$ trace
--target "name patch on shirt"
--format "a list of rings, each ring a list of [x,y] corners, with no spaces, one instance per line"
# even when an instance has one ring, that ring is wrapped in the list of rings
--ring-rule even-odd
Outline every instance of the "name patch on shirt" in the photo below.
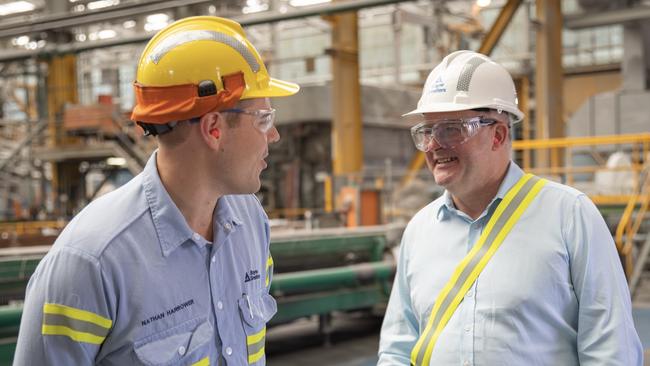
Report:
[[[260,278],[260,274],[258,270],[250,269],[245,275],[245,283],[255,280],[259,279]]]
[[[141,326],[145,326],[155,321],[163,319],[167,316],[168,317],[172,315],[181,310],[185,309],[194,304],[194,299],[190,299],[167,310],[163,312],[154,315],[148,318],[141,321]]]

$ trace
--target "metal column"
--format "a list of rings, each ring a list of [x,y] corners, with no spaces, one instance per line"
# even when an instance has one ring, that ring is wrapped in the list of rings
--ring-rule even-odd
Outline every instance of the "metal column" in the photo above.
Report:
[[[360,89],[359,78],[358,41],[357,12],[349,12],[333,15],[330,19],[332,26],[332,85],[333,113],[332,136],[332,150],[333,172],[336,177],[361,173],[363,161],[363,150]]]
[[[561,0],[537,0],[536,5],[537,20],[538,22],[536,40],[536,72],[535,79],[536,113],[535,118],[536,122],[535,139],[561,138],[565,136],[565,126],[563,118],[563,78],[562,55],[562,25]],[[547,151],[538,151],[535,157],[535,167],[559,166],[563,163],[562,149],[551,149],[550,159]]]

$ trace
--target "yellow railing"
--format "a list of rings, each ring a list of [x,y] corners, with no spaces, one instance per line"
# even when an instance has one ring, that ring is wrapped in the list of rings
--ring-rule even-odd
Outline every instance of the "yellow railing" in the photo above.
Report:
[[[638,232],[648,210],[650,203],[650,166],[643,171],[641,180],[637,190],[633,194],[626,207],[616,229],[615,240],[617,248],[622,260],[626,276],[629,281],[634,271],[634,262],[632,252],[634,245],[634,239]]]
[[[630,278],[634,270],[634,263],[632,250],[634,246],[634,238],[639,231],[641,224],[650,205],[650,175],[648,171],[650,167],[648,160],[650,156],[650,133],[620,135],[564,138],[541,140],[526,140],[513,142],[513,151],[521,151],[524,170],[534,174],[555,176],[570,185],[575,184],[575,174],[595,173],[605,171],[618,172],[627,171],[632,173],[633,183],[629,192],[604,193],[600,192],[590,194],[590,198],[598,205],[626,205],[616,230],[615,239],[618,252],[621,257],[627,278]],[[609,146],[615,147],[608,152],[617,151],[624,151],[630,153],[631,159],[631,165],[623,167],[606,167],[604,158],[599,155],[598,147]],[[589,152],[600,164],[593,166],[573,166],[573,150],[577,147],[583,148],[583,152]],[[550,152],[550,167],[533,167],[531,156],[532,152]]]
[[[576,181],[575,176],[579,174],[593,173],[606,171],[615,172],[627,171],[633,173],[633,187],[639,187],[639,176],[643,168],[642,162],[650,156],[650,133],[617,135],[559,138],[540,140],[522,140],[513,142],[513,150],[521,153],[523,170],[534,174],[555,176],[561,181],[569,185],[574,185]],[[605,165],[606,159],[599,155],[598,147],[612,146],[611,152],[615,150],[629,152],[632,162],[631,166],[609,168]],[[619,192],[610,194],[587,192],[596,204],[611,204],[626,205],[633,196],[631,191],[623,193]],[[589,153],[600,164],[589,166],[574,166],[573,153],[576,148],[580,148]],[[549,152],[551,157],[549,166],[543,167],[535,166],[532,157],[532,153],[544,154]]]
[[[14,234],[19,236],[24,235],[39,235],[43,234],[43,230],[46,229],[60,230],[64,228],[67,222],[63,220],[59,220],[55,221],[28,221],[6,222],[0,222],[0,233]]]

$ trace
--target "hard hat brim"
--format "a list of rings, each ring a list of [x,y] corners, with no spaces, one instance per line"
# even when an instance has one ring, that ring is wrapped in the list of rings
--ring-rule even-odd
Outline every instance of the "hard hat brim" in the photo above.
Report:
[[[290,96],[295,94],[300,90],[300,85],[290,82],[273,78],[270,78],[269,83],[267,88],[251,91],[245,92],[241,99],[243,100],[246,99],[272,97],[281,97]]]

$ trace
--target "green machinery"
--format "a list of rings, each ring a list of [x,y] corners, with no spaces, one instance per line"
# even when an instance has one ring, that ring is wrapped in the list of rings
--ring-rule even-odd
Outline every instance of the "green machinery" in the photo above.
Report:
[[[304,317],[319,316],[322,331],[327,334],[329,314],[336,311],[377,310],[383,313],[383,308],[387,302],[396,267],[389,250],[391,246],[401,234],[401,227],[390,226],[355,229],[330,229],[274,234],[272,238],[271,252],[274,260],[274,273],[271,292],[278,302],[278,312],[272,320],[270,325],[276,325]],[[0,257],[0,303],[6,304],[18,301],[17,305],[0,306],[0,365],[11,365],[22,309],[19,302],[23,298],[26,284],[48,247],[25,249],[22,255],[21,250],[12,249],[13,253]]]

